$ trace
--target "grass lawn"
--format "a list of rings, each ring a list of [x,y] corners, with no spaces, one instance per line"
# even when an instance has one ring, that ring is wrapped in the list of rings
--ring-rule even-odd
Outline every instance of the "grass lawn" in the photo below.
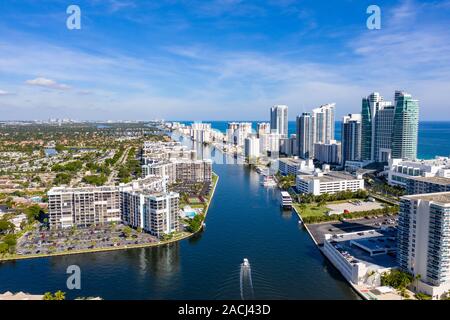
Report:
[[[191,197],[188,199],[190,204],[200,204],[202,203],[199,199],[198,197]]]
[[[316,204],[311,204],[307,205],[305,209],[303,210],[302,211],[299,204],[294,204],[295,207],[300,214],[303,218],[314,216],[324,216],[326,212],[330,210],[325,206],[319,207],[318,208]]]

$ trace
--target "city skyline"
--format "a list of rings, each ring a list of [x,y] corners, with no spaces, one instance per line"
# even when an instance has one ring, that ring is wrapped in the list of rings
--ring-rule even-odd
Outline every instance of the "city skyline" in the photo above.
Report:
[[[366,23],[368,2],[331,4],[324,1],[270,1],[264,4],[236,1],[214,1],[207,4],[189,0],[189,4],[164,1],[145,5],[131,1],[78,2],[81,9],[81,30],[67,30],[66,25],[66,4],[58,0],[44,6],[28,0],[17,6],[4,6],[0,12],[0,30],[3,36],[0,42],[0,108],[3,120],[42,120],[50,118],[133,120],[158,118],[192,120],[198,119],[225,120],[264,119],[268,105],[284,104],[290,107],[290,119],[318,105],[335,102],[338,110],[336,118],[359,111],[361,98],[368,92],[377,91],[391,101],[389,94],[400,88],[414,95],[424,106],[421,120],[440,120],[447,109],[450,61],[449,32],[445,24],[450,8],[450,1],[379,1],[382,12],[382,30],[367,30]]]

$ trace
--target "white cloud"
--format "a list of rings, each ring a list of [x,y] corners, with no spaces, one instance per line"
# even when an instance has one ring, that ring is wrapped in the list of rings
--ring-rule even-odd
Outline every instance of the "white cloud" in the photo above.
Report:
[[[7,91],[1,90],[0,91],[0,96],[4,96],[11,95],[11,93]]]
[[[25,83],[29,85],[49,88],[61,90],[65,90],[70,89],[70,86],[63,84],[57,83],[56,81],[49,79],[41,77],[36,78],[31,80],[27,80]]]
[[[52,115],[88,119],[109,117],[114,118],[147,119],[157,117],[169,119],[263,119],[268,117],[268,106],[278,103],[290,105],[290,118],[323,103],[337,102],[338,116],[351,112],[359,112],[362,97],[373,91],[380,91],[387,99],[391,99],[395,89],[404,89],[421,100],[421,119],[433,119],[448,112],[450,93],[446,88],[450,87],[450,32],[437,22],[416,23],[414,10],[430,10],[407,0],[396,14],[396,8],[386,8],[382,30],[376,31],[365,30],[348,38],[344,31],[342,37],[348,39],[347,46],[330,53],[327,60],[310,59],[301,55],[286,54],[293,49],[265,51],[247,51],[217,47],[201,43],[191,43],[191,45],[161,46],[151,54],[136,56],[116,48],[96,47],[96,51],[83,51],[73,47],[51,43],[23,36],[9,41],[5,38],[0,41],[0,86],[17,93],[7,105],[19,116],[32,114],[16,111],[25,109],[34,110],[35,117]],[[55,90],[36,91],[28,87],[10,87],[12,79],[27,79],[32,75],[43,75],[47,77],[26,81],[30,85],[37,85]],[[68,90],[62,94],[62,90],[70,87],[60,82],[72,84],[77,90]]]

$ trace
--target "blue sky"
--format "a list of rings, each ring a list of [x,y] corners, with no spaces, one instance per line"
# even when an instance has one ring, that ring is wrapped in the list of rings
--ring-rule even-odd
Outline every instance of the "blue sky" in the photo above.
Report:
[[[376,90],[391,101],[395,89],[404,89],[421,101],[421,120],[450,120],[450,0],[432,1],[394,0],[279,0],[257,1],[231,0],[112,0],[70,1],[23,0],[0,2],[0,120],[25,119],[46,119],[50,117],[68,117],[76,119],[152,119],[157,118],[187,120],[263,120],[268,118],[270,105],[288,104],[290,118],[324,103],[336,102],[337,116],[360,111],[361,98]],[[381,7],[382,30],[368,30],[366,26],[366,8],[373,3]],[[81,7],[81,30],[67,30],[66,25],[66,9],[71,3]]]

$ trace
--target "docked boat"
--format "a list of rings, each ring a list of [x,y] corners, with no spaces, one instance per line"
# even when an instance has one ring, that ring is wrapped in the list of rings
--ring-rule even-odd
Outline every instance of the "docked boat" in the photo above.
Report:
[[[271,176],[264,176],[264,178],[262,182],[262,185],[266,187],[273,187],[277,186],[277,184],[273,177]]]
[[[291,197],[289,193],[285,191],[282,191],[281,194],[281,205],[283,209],[290,209],[292,208],[292,204],[293,202]]]

